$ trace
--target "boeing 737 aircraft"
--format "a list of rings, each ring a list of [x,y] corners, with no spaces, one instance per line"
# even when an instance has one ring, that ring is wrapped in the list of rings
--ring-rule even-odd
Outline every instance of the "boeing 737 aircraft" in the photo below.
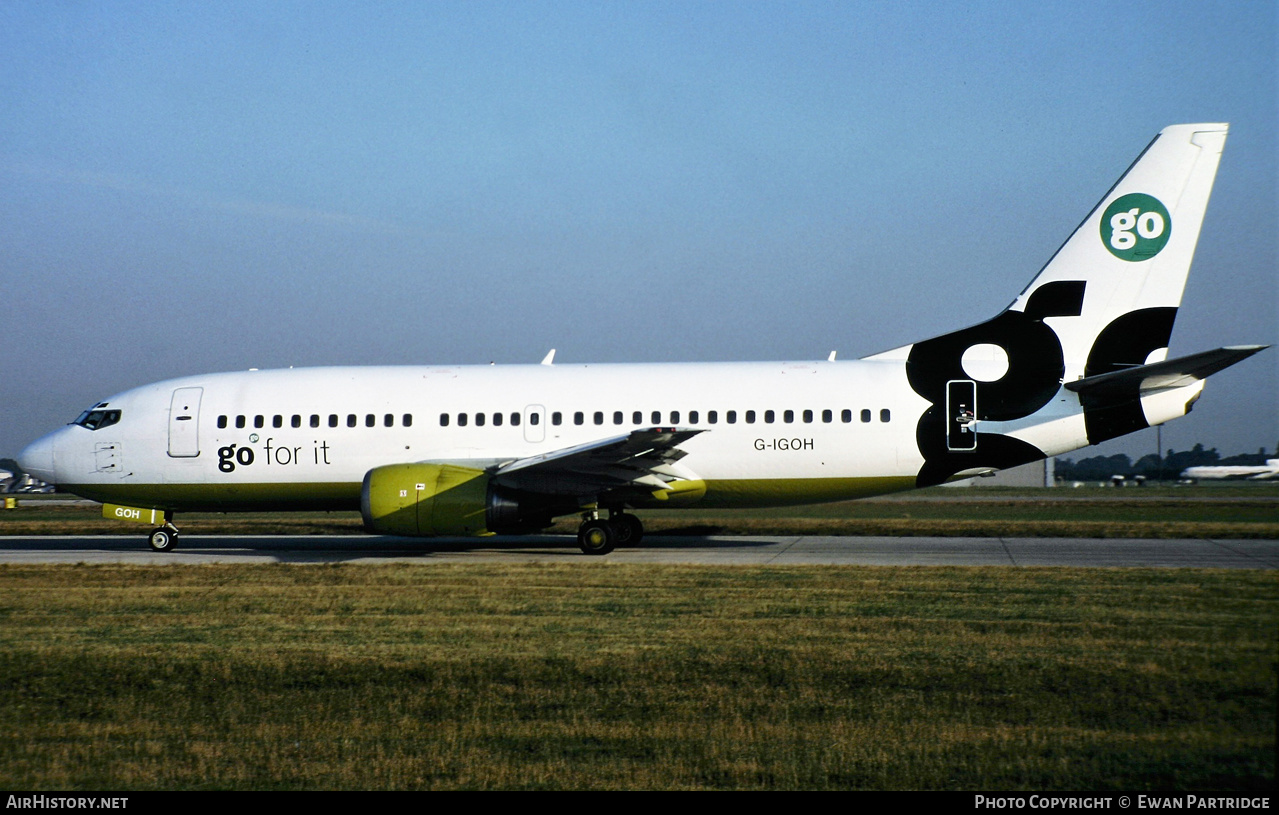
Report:
[[[174,513],[187,511],[360,510],[369,533],[420,537],[526,533],[546,528],[558,516],[581,515],[578,544],[588,555],[639,542],[643,529],[633,510],[657,507],[757,507],[841,500],[934,485],[1066,453],[1185,415],[1200,396],[1205,378],[1266,346],[1226,347],[1167,361],[1169,341],[1227,132],[1225,123],[1168,126],[1154,139],[1010,306],[982,324],[857,360],[759,363],[558,365],[549,354],[541,365],[489,366],[353,367],[249,371],[185,377],[129,390],[95,404],[71,424],[29,445],[19,456],[25,470],[63,490],[105,503],[105,515],[155,524],[149,544],[161,552],[178,544]]]
[[[1195,480],[1202,479],[1228,479],[1273,480],[1279,478],[1279,459],[1267,459],[1265,465],[1211,465],[1190,467],[1181,472],[1180,478]]]

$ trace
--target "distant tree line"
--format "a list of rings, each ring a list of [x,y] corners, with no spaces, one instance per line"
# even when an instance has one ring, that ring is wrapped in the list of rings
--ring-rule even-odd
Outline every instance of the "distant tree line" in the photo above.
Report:
[[[1057,458],[1055,464],[1055,475],[1061,481],[1106,481],[1116,474],[1127,477],[1143,476],[1149,480],[1177,480],[1185,469],[1196,466],[1231,465],[1263,465],[1268,458],[1275,458],[1276,454],[1268,453],[1263,446],[1257,453],[1247,453],[1222,457],[1215,448],[1205,449],[1203,445],[1197,443],[1191,450],[1179,452],[1169,448],[1166,455],[1148,454],[1133,462],[1128,455],[1096,456],[1075,461],[1068,458]]]

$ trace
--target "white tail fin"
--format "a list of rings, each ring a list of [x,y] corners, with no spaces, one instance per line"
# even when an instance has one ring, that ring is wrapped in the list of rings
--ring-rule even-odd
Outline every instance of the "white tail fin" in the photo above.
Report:
[[[1007,310],[983,323],[869,358],[904,359],[910,388],[931,403],[917,425],[917,443],[924,462],[917,479],[918,486],[936,484],[962,473],[1008,467],[1111,438],[1184,414],[1202,387],[1203,372],[1217,363],[1232,364],[1256,350],[1148,368],[1140,375],[1114,375],[1164,361],[1227,132],[1225,123],[1168,126],[1153,140]],[[1145,379],[1160,378],[1170,384],[1150,390]]]
[[[1068,379],[1163,359],[1194,253],[1228,128],[1226,124],[1188,124],[1167,127],[1157,136],[1009,308],[1043,315],[1061,342]]]

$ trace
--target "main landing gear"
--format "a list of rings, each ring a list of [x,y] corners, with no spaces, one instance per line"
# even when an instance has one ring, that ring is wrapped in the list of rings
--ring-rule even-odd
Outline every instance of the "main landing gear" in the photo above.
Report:
[[[610,553],[618,546],[636,546],[643,537],[643,525],[636,516],[619,511],[610,511],[610,517],[606,520],[593,513],[586,514],[578,531],[578,545],[584,553],[590,555],[604,555]]]
[[[171,552],[179,543],[179,530],[172,522],[172,512],[165,512],[165,521],[164,525],[153,530],[150,535],[148,541],[153,550],[159,552]]]

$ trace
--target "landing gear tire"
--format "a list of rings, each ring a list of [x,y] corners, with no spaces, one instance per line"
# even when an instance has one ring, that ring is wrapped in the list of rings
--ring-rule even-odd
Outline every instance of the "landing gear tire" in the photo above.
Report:
[[[165,527],[161,527],[154,530],[149,537],[149,544],[154,551],[161,552],[168,552],[173,550],[177,545],[179,540],[176,532]]]
[[[609,522],[613,527],[616,545],[623,547],[633,547],[638,545],[643,538],[644,530],[642,522],[635,515],[619,513],[610,518]]]
[[[579,527],[578,534],[579,547],[584,554],[591,555],[605,555],[613,551],[617,542],[616,532],[610,522],[601,519],[587,520]]]

